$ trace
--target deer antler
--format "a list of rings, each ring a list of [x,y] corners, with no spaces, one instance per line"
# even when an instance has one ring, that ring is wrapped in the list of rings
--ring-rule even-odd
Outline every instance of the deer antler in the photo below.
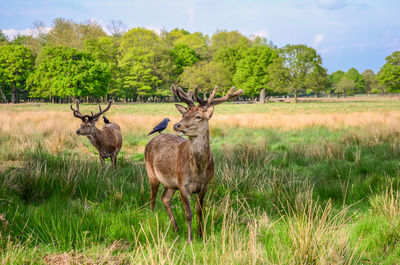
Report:
[[[239,96],[244,93],[242,89],[239,89],[236,91],[235,92],[236,88],[237,87],[233,86],[226,95],[220,98],[214,99],[218,89],[218,86],[215,86],[215,87],[209,98],[206,101],[202,99],[198,96],[198,87],[195,88],[195,97],[200,106],[203,106],[208,107],[208,106],[220,104],[225,102],[232,98]]]
[[[189,91],[190,92],[186,93],[180,87],[176,87],[173,85],[172,84],[171,89],[172,93],[178,97],[178,98],[189,106],[195,106],[195,104],[192,98],[193,94],[193,92]]]
[[[109,100],[108,104],[105,110],[102,110],[101,107],[100,103],[99,105],[99,112],[95,114],[94,115],[92,111],[92,116],[90,118],[91,120],[97,118],[101,115],[109,110],[111,106],[112,102],[112,100]]]
[[[87,119],[90,120],[92,120],[98,117],[102,114],[109,110],[110,107],[112,103],[112,101],[111,99],[108,103],[108,105],[105,110],[102,110],[100,104],[99,107],[100,112],[95,114],[94,115],[92,111],[91,114],[93,115],[83,115],[80,113],[79,106],[79,101],[77,98],[75,101],[76,105],[76,109],[73,108],[71,103],[70,107],[73,112],[74,116],[84,121]]]
[[[82,115],[80,112],[79,107],[79,100],[77,99],[75,100],[76,108],[76,109],[73,108],[71,103],[70,107],[73,112],[73,115],[77,118],[81,119],[83,121],[90,116],[86,115]]]

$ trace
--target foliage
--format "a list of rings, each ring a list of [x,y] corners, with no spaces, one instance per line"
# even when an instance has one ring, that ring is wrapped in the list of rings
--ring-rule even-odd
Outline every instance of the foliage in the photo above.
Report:
[[[106,34],[100,25],[95,22],[90,22],[86,24],[81,23],[77,23],[72,20],[68,20],[63,18],[56,18],[53,22],[52,28],[48,34],[48,41],[49,45],[56,46],[62,46],[74,48],[78,49],[82,49],[84,45],[85,40],[94,38],[105,37]]]
[[[176,44],[171,50],[171,56],[173,57],[175,66],[176,68],[174,72],[174,76],[177,77],[181,74],[183,73],[183,68],[187,66],[191,66],[196,63],[199,59],[194,49],[190,48],[188,45],[184,44]]]
[[[1,31],[3,30],[0,30],[0,45],[4,45],[7,44],[8,40],[8,36]]]
[[[260,93],[260,91],[264,88],[268,89],[267,84],[270,79],[270,75],[267,70],[268,66],[269,66],[276,56],[276,52],[271,48],[267,46],[263,45],[256,45],[258,46],[253,46],[245,50],[241,53],[241,58],[236,64],[236,70],[233,76],[233,83],[238,87],[244,90],[244,95],[250,96],[254,96]]]
[[[235,85],[243,89],[246,97],[256,97],[263,88],[271,95],[294,94],[296,102],[298,95],[314,94],[316,96],[322,92],[333,93],[343,76],[354,81],[356,85],[353,93],[383,93],[400,91],[398,68],[398,53],[393,53],[382,68],[378,75],[379,84],[377,84],[375,74],[366,70],[362,75],[353,67],[345,73],[341,69],[328,76],[326,69],[322,67],[322,57],[312,48],[302,45],[287,45],[279,49],[269,40],[263,37],[253,36],[248,37],[237,31],[218,30],[210,37],[200,32],[192,32],[177,28],[170,31],[163,30],[159,33],[145,28],[134,28],[127,31],[123,22],[112,20],[107,27],[110,37],[97,22],[93,21],[83,23],[63,18],[56,18],[48,29],[42,21],[34,21],[31,27],[30,35],[19,35],[10,40],[0,30],[0,46],[12,44],[27,47],[33,54],[39,65],[43,48],[52,47],[68,47],[84,52],[92,57],[88,62],[93,60],[106,66],[110,76],[108,84],[101,93],[95,92],[91,94],[84,93],[90,101],[99,100],[100,95],[106,95],[101,100],[111,97],[118,101],[161,101],[172,95],[168,89],[171,84],[180,82],[186,86],[192,87],[199,83],[205,93],[215,85],[219,85],[224,88]],[[35,75],[29,80],[31,97],[49,101],[54,96],[63,97],[72,93],[68,87],[61,93],[62,88],[41,87],[38,80],[39,76]],[[9,96],[11,87],[2,84],[0,94],[2,101]],[[28,93],[20,93],[21,101],[30,101]],[[200,82],[201,77],[210,79]],[[204,69],[206,73],[201,73],[199,69]],[[29,75],[29,69],[23,75]],[[209,71],[220,71],[213,74]],[[80,67],[84,67],[82,62]]]
[[[137,96],[144,97],[152,95],[155,90],[156,86],[162,83],[162,80],[155,73],[156,66],[154,64],[159,54],[160,38],[153,31],[143,28],[134,28],[121,37],[120,53],[121,53],[119,64],[125,77],[123,85],[126,97],[133,97]]]
[[[400,92],[400,51],[397,51],[386,57],[386,62],[382,67],[378,74],[378,77],[380,84],[386,87],[388,92]]]
[[[105,63],[108,67],[109,71],[111,75],[111,81],[107,90],[107,95],[113,95],[122,96],[123,94],[122,83],[123,85],[123,77],[121,71],[121,69],[118,64],[119,60],[118,56],[120,43],[119,38],[111,37],[103,37],[96,39],[89,39],[85,41],[84,51],[92,54],[93,58],[101,62]]]
[[[29,49],[24,46],[20,45],[5,45],[0,47],[0,86],[7,88],[11,90],[11,103],[16,103],[17,99],[17,92],[20,92],[25,89],[25,84],[28,77],[32,70],[34,62],[34,58],[32,53]]]
[[[380,85],[378,79],[377,75],[371,70],[369,68],[362,73],[362,75],[365,81],[365,85],[366,93],[378,93],[382,91],[383,86]]]
[[[335,87],[336,84],[340,82],[340,81],[343,77],[345,73],[344,71],[338,70],[329,75],[328,80],[329,80],[329,84],[328,91],[330,93],[334,93]]]
[[[365,93],[365,87],[366,87],[364,78],[363,77],[358,71],[358,70],[354,68],[351,68],[345,73],[344,77],[354,81],[355,85],[356,85],[354,93]]]
[[[325,88],[327,83],[327,77],[326,70],[322,66],[322,60],[319,54],[312,48],[305,45],[287,45],[280,50],[279,58],[276,59],[269,67],[270,80],[268,84],[276,91],[291,94],[293,93],[295,97],[295,101],[297,101],[297,96],[300,91],[304,91],[308,88],[312,89],[316,93],[317,93]]]
[[[218,30],[211,38],[211,43],[210,48],[213,53],[219,50],[224,47],[230,47],[245,46],[245,47],[250,45],[250,40],[245,36],[236,30],[234,31]]]
[[[181,75],[180,82],[183,86],[188,88],[193,89],[198,86],[200,90],[204,93],[208,93],[213,90],[214,86],[218,85],[221,89],[218,91],[222,92],[226,91],[230,86],[230,74],[221,64],[217,62],[206,62],[202,61],[192,66],[185,68],[183,74]]]
[[[334,92],[337,94],[343,94],[345,98],[348,95],[354,95],[356,91],[357,87],[357,84],[351,79],[346,76],[344,76],[339,82],[334,85]]]
[[[75,49],[66,47],[45,47],[39,56],[35,71],[29,81],[32,97],[49,97],[53,96],[62,97],[84,97],[92,95],[97,96],[104,96],[110,81],[110,74],[109,69],[106,64],[94,59],[92,55],[86,52],[79,51]]]

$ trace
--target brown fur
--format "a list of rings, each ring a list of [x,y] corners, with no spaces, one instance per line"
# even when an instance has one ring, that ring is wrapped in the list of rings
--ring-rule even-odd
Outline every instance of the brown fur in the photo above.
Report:
[[[109,109],[111,105],[111,100],[109,103],[107,108],[103,111],[99,105],[100,112],[96,114],[88,115],[82,115],[79,110],[79,100],[76,103],[76,109],[70,108],[73,110],[74,116],[81,119],[82,123],[80,127],[76,132],[79,135],[87,136],[89,140],[92,144],[99,152],[99,156],[101,163],[104,168],[105,164],[105,158],[111,158],[112,163],[114,167],[116,167],[117,157],[122,145],[122,137],[121,130],[118,124],[112,122],[104,125],[100,131],[95,125],[101,114],[105,113]]]
[[[176,104],[177,109],[183,114],[182,120],[174,125],[174,130],[183,135],[188,136],[188,139],[170,134],[166,134],[160,135],[154,138],[146,145],[145,152],[146,167],[151,187],[151,198],[150,200],[151,210],[154,211],[155,200],[160,182],[166,187],[161,197],[162,201],[171,220],[174,230],[177,231],[178,229],[170,204],[172,197],[177,190],[179,190],[186,214],[186,218],[188,223],[188,240],[192,241],[192,225],[191,227],[192,214],[190,206],[190,194],[197,194],[197,202],[196,209],[198,220],[198,225],[197,232],[200,237],[202,234],[203,201],[207,186],[214,175],[214,163],[209,140],[209,120],[212,116],[214,108],[213,105],[201,106],[195,106],[191,98],[192,94],[185,94],[181,89],[180,92],[173,89],[174,94],[189,105],[188,109],[180,105]],[[233,92],[226,97],[227,101]],[[217,92],[212,95],[210,102]],[[222,103],[221,99],[218,103]]]
[[[99,156],[103,167],[105,166],[105,158],[110,158],[114,167],[116,168],[117,156],[122,146],[122,136],[121,131],[119,125],[114,123],[110,123],[104,125],[100,131],[94,124],[94,127],[91,134],[86,135],[89,140],[92,144],[99,152]]]

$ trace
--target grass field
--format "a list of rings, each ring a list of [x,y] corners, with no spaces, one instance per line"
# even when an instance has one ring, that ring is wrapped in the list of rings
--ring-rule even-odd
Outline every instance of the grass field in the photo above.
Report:
[[[397,264],[400,258],[400,101],[396,98],[365,98],[360,100],[323,101],[292,104],[285,103],[251,104],[224,104],[217,106],[210,122],[211,132],[211,145],[215,159],[216,173],[205,199],[204,238],[195,237],[192,244],[187,243],[187,234],[184,210],[179,196],[175,195],[171,204],[181,232],[174,233],[158,194],[154,215],[149,210],[149,186],[144,165],[144,147],[148,141],[146,133],[165,117],[170,117],[172,124],[181,119],[173,104],[114,105],[106,116],[121,125],[124,139],[123,147],[119,156],[117,169],[112,169],[108,160],[105,171],[101,168],[97,153],[86,138],[74,134],[81,121],[73,117],[68,105],[47,104],[35,105],[0,105],[0,264]],[[81,111],[97,110],[97,105],[81,105]],[[171,122],[166,132],[172,132]]]

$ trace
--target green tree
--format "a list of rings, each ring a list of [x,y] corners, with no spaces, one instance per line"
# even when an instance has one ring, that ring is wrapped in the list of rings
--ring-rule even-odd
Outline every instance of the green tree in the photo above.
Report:
[[[319,83],[326,77],[322,77],[321,74],[326,75],[326,71],[322,66],[322,60],[319,54],[312,48],[305,45],[288,45],[280,50],[279,58],[278,58],[269,66],[270,82],[268,83],[277,93],[293,93],[295,98],[295,102],[297,102],[297,96],[300,91],[305,91],[310,84],[314,84],[311,88],[317,92],[321,89]]]
[[[353,68],[352,68],[348,70],[348,71],[344,76],[354,81],[356,85],[356,87],[354,93],[365,93],[365,81],[363,77],[358,71],[357,69]]]
[[[305,81],[306,91],[308,93],[314,93],[314,94],[316,98],[321,91],[326,91],[326,90],[329,86],[329,80],[328,76],[327,71],[326,69],[319,65],[317,65],[314,69],[307,77]]]
[[[214,62],[200,61],[200,62],[190,67],[186,67],[183,73],[180,78],[180,82],[183,86],[188,88],[193,89],[198,86],[200,91],[203,93],[207,93],[211,92],[216,85],[222,88],[220,92],[223,92],[230,87],[230,74],[220,63]]]
[[[106,37],[101,37],[97,39],[89,39],[85,41],[84,51],[88,52],[92,54],[94,59],[98,60],[104,63],[108,66],[109,71],[111,75],[111,81],[107,90],[107,95],[114,96],[118,97],[123,95],[123,78],[122,74],[121,69],[118,64],[118,58],[120,42],[120,37],[115,37],[108,36]]]
[[[0,45],[7,45],[9,40],[8,41],[8,36],[1,31],[3,30],[0,30]]]
[[[336,84],[340,82],[340,81],[343,77],[345,74],[342,70],[338,70],[329,75],[328,80],[329,80],[328,93],[334,93],[335,87]]]
[[[183,68],[187,66],[191,66],[196,63],[199,59],[195,52],[196,51],[188,46],[189,45],[183,44],[176,44],[171,51],[171,54],[174,60],[174,64],[176,68],[174,72],[174,76],[178,77],[183,72]]]
[[[29,82],[32,97],[52,97],[56,96],[60,99],[66,97],[84,97],[91,96],[100,97],[105,95],[110,82],[110,77],[109,69],[106,64],[94,59],[92,55],[86,52],[79,51],[71,47],[45,47],[39,56],[34,74],[30,77]]]
[[[386,57],[386,62],[381,68],[378,74],[378,77],[380,84],[386,88],[388,92],[396,92],[396,93],[400,92],[400,51],[397,51]]]
[[[334,91],[338,96],[341,94],[345,95],[343,96],[345,97],[348,95],[354,95],[356,91],[357,87],[357,85],[354,80],[351,79],[346,76],[344,76],[339,82],[334,85],[335,90]]]
[[[191,33],[187,34],[187,32],[183,30],[179,30],[181,31],[174,31],[172,35],[172,36],[169,37],[173,39],[173,45],[182,44],[187,45],[196,52],[196,54],[198,57],[203,59],[208,58],[208,44],[209,40],[207,34],[205,37],[202,33],[198,32]]]
[[[153,95],[158,86],[162,84],[162,80],[159,75],[157,75],[158,68],[164,61],[160,59],[165,52],[165,47],[163,47],[159,36],[152,31],[144,28],[133,28],[121,37],[120,55],[119,64],[123,72],[124,78],[123,86],[125,93],[125,98],[133,98],[137,96],[140,98],[146,98]],[[167,56],[171,56],[168,53]]]
[[[107,35],[104,31],[100,25],[95,22],[91,22],[86,24],[81,23],[77,23],[72,20],[67,20],[63,18],[56,18],[53,22],[52,28],[48,35],[48,41],[50,45],[55,46],[62,46],[74,48],[79,49],[83,49],[84,43],[87,39],[96,39],[100,37],[106,37]]]
[[[243,46],[248,47],[250,44],[250,40],[245,36],[239,32],[238,31],[234,31],[218,30],[211,38],[211,42],[210,49],[212,53],[214,53],[223,47],[230,47]]]
[[[33,68],[34,62],[34,57],[31,51],[27,48],[21,45],[5,45],[0,47],[0,86],[5,88],[9,88],[11,93],[11,103],[16,103],[18,100],[18,92],[24,91],[25,87],[26,81],[31,72]],[[3,91],[0,92],[3,94]]]
[[[372,70],[368,69],[362,73],[362,75],[365,81],[365,87],[366,93],[370,94],[371,93],[375,93],[379,91],[379,84],[378,79],[376,75]]]
[[[268,72],[268,67],[277,56],[275,50],[267,46],[263,45],[257,45],[247,49],[241,53],[241,58],[236,64],[236,70],[233,76],[233,84],[242,89],[243,89],[245,95],[249,96],[253,96],[258,95],[263,88],[268,88],[267,85],[270,79],[270,76]]]

